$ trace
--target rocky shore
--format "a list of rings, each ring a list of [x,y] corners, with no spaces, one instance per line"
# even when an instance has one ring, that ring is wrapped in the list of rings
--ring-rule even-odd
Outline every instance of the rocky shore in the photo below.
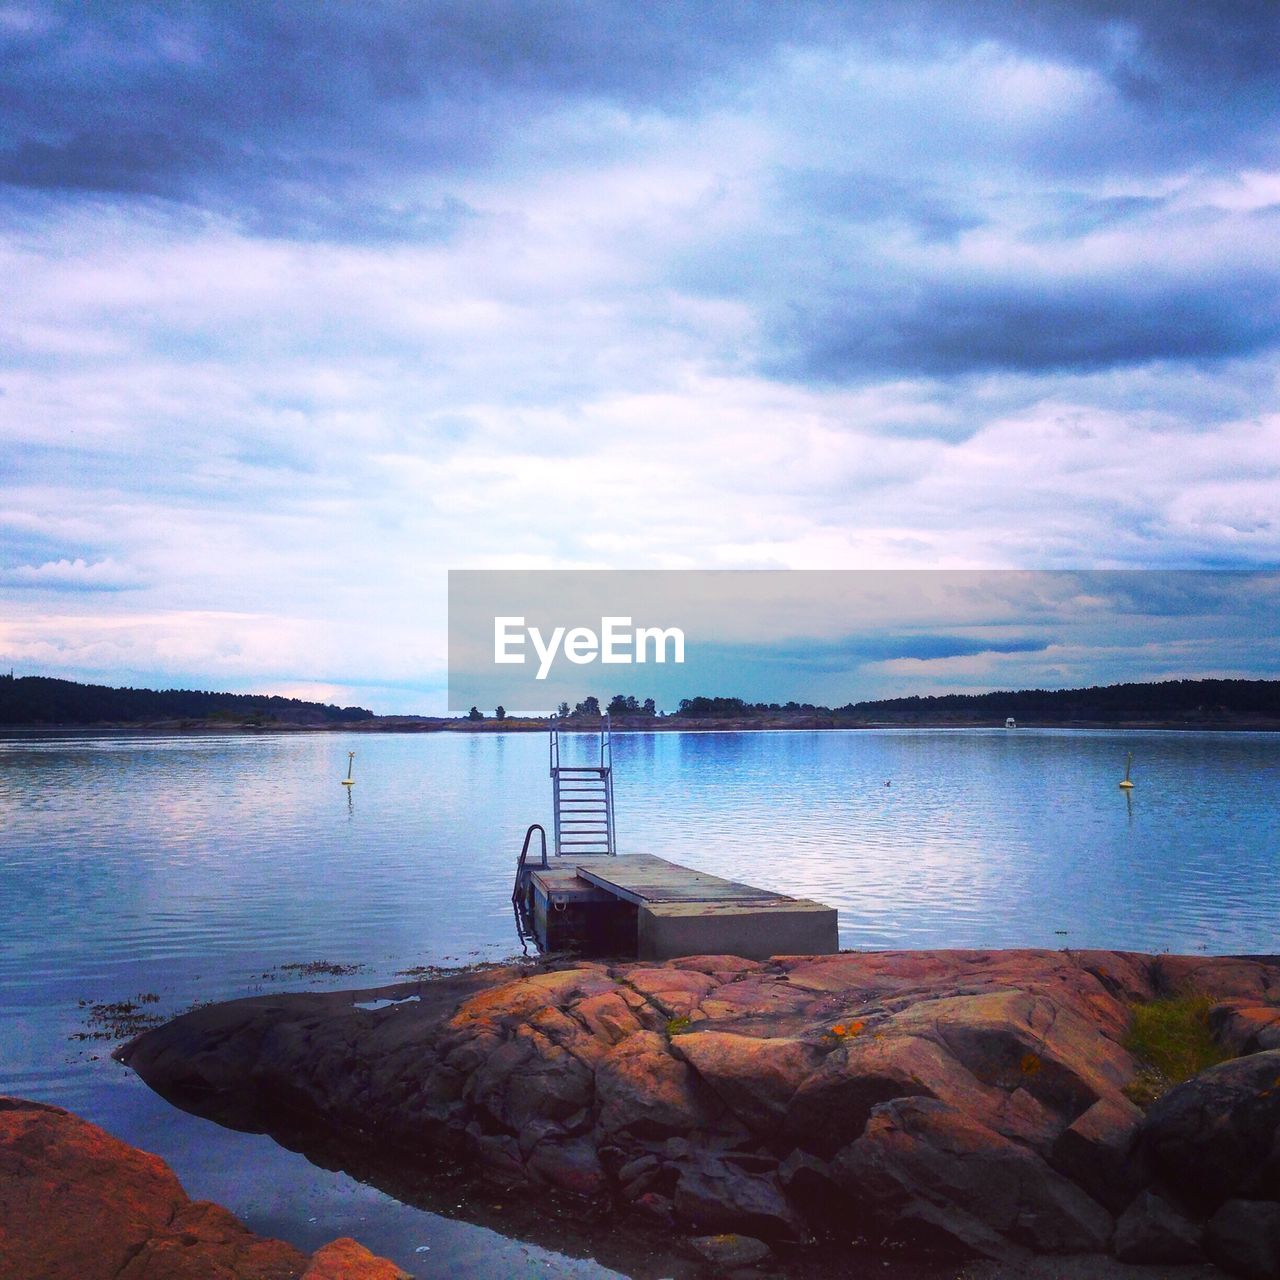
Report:
[[[336,1240],[308,1256],[287,1243],[257,1236],[217,1204],[191,1201],[166,1162],[119,1141],[96,1126],[55,1106],[0,1096],[0,1280],[410,1280],[401,1269],[348,1238]]]
[[[693,1237],[731,1233],[786,1249],[818,1235],[898,1239],[914,1246],[1030,1267],[1036,1255],[1093,1255],[1168,1267],[1210,1261],[1233,1274],[1259,1279],[1280,1276],[1280,959],[1153,956],[1108,951],[856,953],[755,962],[720,955],[655,964],[572,961],[496,969],[364,991],[268,995],[199,1009],[134,1039],[117,1055],[171,1102],[226,1124],[359,1151],[395,1165],[443,1151],[463,1156],[501,1186],[556,1192]],[[1141,1092],[1144,1065],[1126,1046],[1134,1010],[1188,991],[1210,999],[1209,1023],[1228,1060],[1150,1099]]]

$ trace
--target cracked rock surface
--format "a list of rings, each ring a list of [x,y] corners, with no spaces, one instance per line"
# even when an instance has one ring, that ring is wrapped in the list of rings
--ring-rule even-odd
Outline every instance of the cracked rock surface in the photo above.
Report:
[[[1214,1089],[1171,1102],[1147,1120],[1122,1093],[1139,1068],[1123,1044],[1133,1004],[1191,988],[1215,997],[1214,1023],[1237,1050],[1269,1059],[1280,1023],[1280,961],[1253,959],[1025,950],[850,953],[753,961],[727,956],[690,957],[661,964],[566,961],[505,968],[361,992],[271,995],[200,1009],[132,1040],[118,1055],[164,1096],[189,1110],[246,1129],[308,1128],[375,1148],[392,1161],[437,1148],[469,1154],[495,1181],[610,1201],[699,1235],[734,1232],[784,1245],[833,1217],[854,1233],[872,1231],[1008,1261],[1041,1253],[1101,1253],[1112,1247],[1117,1216],[1153,1187],[1188,1220],[1204,1222],[1226,1198],[1277,1199],[1273,1178],[1230,1174],[1231,1136],[1245,1126],[1248,1151],[1274,1150],[1277,1108],[1246,1094],[1270,1070],[1223,1072]],[[1193,1204],[1172,1170],[1195,1165],[1198,1117],[1214,1107],[1213,1189]]]

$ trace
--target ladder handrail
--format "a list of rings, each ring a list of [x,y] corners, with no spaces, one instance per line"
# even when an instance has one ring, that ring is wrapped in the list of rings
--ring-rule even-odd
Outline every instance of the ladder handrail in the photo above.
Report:
[[[605,791],[606,829],[606,846],[609,855],[616,855],[616,837],[613,798],[611,720],[610,713],[605,711],[602,718],[600,746],[600,759]]]
[[[534,832],[538,832],[541,837],[541,867],[545,869],[549,867],[546,832],[541,824],[535,823],[528,827],[517,863],[515,885],[513,889],[512,898],[513,903],[519,901],[522,887],[521,882],[526,863],[529,848]]]
[[[549,726],[549,771],[553,786],[554,845],[557,856],[567,853],[572,845],[594,843],[598,848],[583,851],[616,855],[613,805],[611,719],[607,711],[601,717],[598,764],[562,764],[560,748],[561,719],[553,718]],[[590,823],[591,830],[601,832],[600,836],[588,842],[566,840],[566,836],[585,835],[583,815],[598,820]]]
[[[612,768],[610,763],[608,770],[605,775],[606,793],[607,829],[606,836],[609,855],[616,855],[616,828],[614,812]]]
[[[549,867],[546,832],[541,824],[535,823],[528,827],[517,863],[515,879],[511,898],[518,936],[524,953],[528,955],[527,940],[537,937],[534,926],[530,879],[526,865],[530,843],[535,831],[541,835],[541,864],[543,868]]]

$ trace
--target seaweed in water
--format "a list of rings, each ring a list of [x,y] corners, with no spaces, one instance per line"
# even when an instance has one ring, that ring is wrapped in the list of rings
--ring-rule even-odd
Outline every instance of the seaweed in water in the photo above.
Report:
[[[289,963],[276,966],[260,975],[265,980],[275,980],[279,975],[296,976],[328,976],[341,977],[353,975],[361,970],[364,966],[356,964],[347,964],[331,962],[326,960]]]
[[[158,1014],[144,1011],[143,1006],[157,1004],[160,998],[156,993],[139,993],[131,999],[111,1002],[94,1002],[83,998],[78,1002],[80,1009],[87,1009],[87,1030],[71,1034],[69,1038],[74,1041],[105,1040],[118,1040],[130,1038],[148,1029],[162,1024],[166,1019]]]

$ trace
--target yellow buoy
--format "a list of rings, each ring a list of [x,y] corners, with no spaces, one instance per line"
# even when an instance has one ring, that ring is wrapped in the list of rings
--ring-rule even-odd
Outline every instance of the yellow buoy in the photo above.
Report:
[[[352,776],[353,763],[355,752],[349,750],[349,759],[348,774],[346,778],[342,780],[342,785],[350,787],[354,785],[354,780]]]
[[[1129,790],[1133,788],[1134,784],[1130,779],[1130,773],[1133,757],[1131,751],[1127,756],[1126,771],[1124,779],[1118,784],[1121,789]]]

